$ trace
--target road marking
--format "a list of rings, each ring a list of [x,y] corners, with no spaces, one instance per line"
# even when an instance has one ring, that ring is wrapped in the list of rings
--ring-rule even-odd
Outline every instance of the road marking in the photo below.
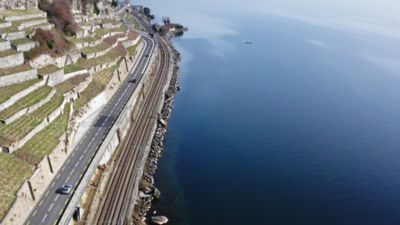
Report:
[[[79,181],[78,179],[75,184],[76,187]]]
[[[73,169],[72,169],[70,174],[72,175],[75,169],[74,167]]]
[[[34,216],[37,214],[37,210],[36,209],[33,213],[33,217]]]
[[[40,201],[39,205],[40,207],[43,203],[43,200],[41,200],[41,203]]]
[[[49,191],[47,191],[45,195],[47,197],[49,193]]]
[[[55,201],[57,201],[59,197],[59,195],[57,195],[54,200]]]
[[[70,176],[68,176],[66,180],[67,183],[70,178]]]
[[[55,183],[53,182],[51,185],[51,187],[54,187]]]
[[[59,216],[61,216],[62,212],[62,208],[59,213]]]
[[[68,199],[66,199],[64,203],[64,205],[67,205]]]
[[[60,177],[60,174],[58,174],[56,178],[57,179],[61,178]],[[63,167],[62,172],[64,169]]]
[[[47,215],[46,213],[42,220],[42,224],[44,222],[47,217]]]
[[[82,160],[83,156],[82,154],[79,159],[79,161]]]
[[[48,211],[49,212],[50,212],[54,205],[54,203],[52,203],[49,208]]]
[[[29,221],[25,224],[28,225],[30,224],[30,221]]]

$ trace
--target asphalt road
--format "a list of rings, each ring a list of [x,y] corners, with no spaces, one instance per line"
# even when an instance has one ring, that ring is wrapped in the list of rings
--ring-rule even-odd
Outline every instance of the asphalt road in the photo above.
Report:
[[[110,101],[109,101],[96,120],[77,146],[73,151],[59,171],[41,199],[39,199],[38,203],[29,216],[25,224],[39,225],[44,224],[52,225],[56,223],[61,216],[69,200],[73,196],[58,194],[56,190],[65,184],[72,184],[73,190],[78,186],[81,179],[95,154],[120,113],[126,104],[136,87],[148,65],[156,43],[149,37],[142,35],[142,38],[145,42],[145,47],[142,55],[138,60],[134,68]],[[138,82],[134,83],[129,81],[136,79]]]

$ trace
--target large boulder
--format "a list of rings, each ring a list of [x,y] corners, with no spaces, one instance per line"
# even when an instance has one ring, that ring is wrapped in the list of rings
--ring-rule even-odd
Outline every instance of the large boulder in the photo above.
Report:
[[[165,216],[155,216],[151,217],[151,222],[154,224],[163,225],[161,224],[166,224],[168,222],[168,218]]]

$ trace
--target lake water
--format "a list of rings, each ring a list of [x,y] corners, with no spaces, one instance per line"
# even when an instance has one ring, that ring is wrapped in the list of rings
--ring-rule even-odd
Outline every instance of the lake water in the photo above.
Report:
[[[331,1],[337,8],[321,5],[302,6],[297,0],[291,7],[277,3],[269,8],[268,1],[252,0],[242,5],[237,1],[158,0],[138,2],[150,6],[157,16],[169,15],[171,19],[189,26],[190,31],[182,38],[176,39],[175,43],[183,58],[180,83],[183,90],[177,95],[166,141],[166,152],[161,160],[156,182],[162,193],[161,200],[153,206],[157,212],[169,216],[171,225],[241,225],[245,224],[302,225],[369,225],[400,225],[400,23],[390,14],[399,9],[398,4],[385,8],[351,5],[353,9],[342,6],[343,1]],[[245,45],[243,41],[253,41],[253,45]]]

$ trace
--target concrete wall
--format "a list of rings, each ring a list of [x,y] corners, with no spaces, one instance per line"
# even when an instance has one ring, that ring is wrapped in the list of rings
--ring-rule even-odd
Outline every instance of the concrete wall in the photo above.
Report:
[[[141,36],[137,37],[135,40],[129,40],[125,41],[122,43],[125,48],[128,48],[135,45],[141,40],[140,37]]]
[[[19,25],[18,28],[20,30],[21,30],[34,26],[44,23],[48,22],[47,21],[46,17],[45,17],[41,19],[39,17],[39,19],[27,22],[25,22]]]
[[[8,16],[4,17],[4,20],[9,21],[16,21],[29,19],[36,18],[46,18],[47,16],[48,15],[44,12],[40,12],[42,13],[29,14],[14,16]]]
[[[37,103],[29,107],[23,109],[19,111],[10,117],[1,121],[4,122],[2,123],[9,124],[13,122],[23,116],[27,114],[29,114],[33,112],[48,102],[49,102],[56,92],[54,89],[53,89],[46,98],[43,99]]]
[[[8,33],[1,34],[1,37],[6,40],[15,40],[25,38],[26,33],[24,32],[26,31],[20,31],[16,32]]]
[[[10,41],[4,41],[0,42],[0,52],[8,50],[11,48]]]
[[[25,44],[14,45],[14,44],[12,45],[14,49],[20,52],[23,52],[28,51],[36,47],[38,44],[37,42],[31,41],[33,42],[23,43]]]
[[[6,22],[0,22],[0,28],[4,28],[9,27],[13,24],[12,23],[8,21]]]
[[[37,83],[19,92],[12,96],[6,101],[1,104],[0,105],[0,111],[1,111],[9,107],[14,104],[17,101],[23,97],[36,90],[44,85],[46,81],[44,80],[42,80]]]
[[[3,57],[0,57],[0,68],[8,68],[18,66],[23,64],[24,62],[24,58],[23,53],[20,52],[16,53],[16,54]]]
[[[60,57],[54,58],[50,55],[46,54],[43,54],[29,61],[30,66],[33,68],[39,68],[44,67],[48,65],[56,65],[56,66],[61,68],[66,66],[67,65],[75,63],[79,60],[81,54],[77,51],[73,53],[69,53],[68,55],[64,55]]]
[[[14,84],[21,83],[25,81],[36,79],[37,79],[37,71],[36,69],[32,69],[30,70],[21,72],[5,76],[0,76],[0,87],[1,87]]]
[[[45,76],[44,79],[47,80],[47,85],[51,86],[52,87],[56,86],[56,85],[65,81],[64,71],[65,70],[61,69],[57,71],[52,73]]]

